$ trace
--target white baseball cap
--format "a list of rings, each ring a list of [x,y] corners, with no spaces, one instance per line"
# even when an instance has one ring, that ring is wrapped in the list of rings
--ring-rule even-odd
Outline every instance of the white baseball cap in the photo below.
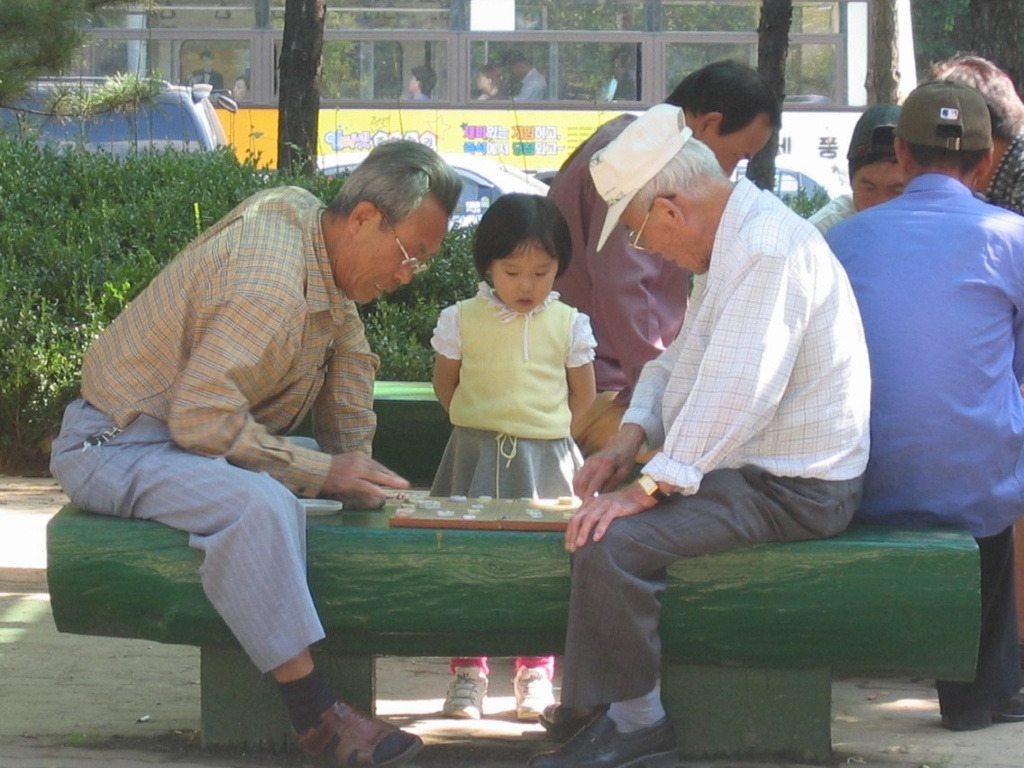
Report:
[[[692,136],[692,131],[686,126],[683,110],[673,105],[659,104],[643,113],[606,147],[594,155],[590,162],[590,172],[597,191],[608,205],[608,210],[596,250],[601,249],[626,208],[639,190],[669,163]]]

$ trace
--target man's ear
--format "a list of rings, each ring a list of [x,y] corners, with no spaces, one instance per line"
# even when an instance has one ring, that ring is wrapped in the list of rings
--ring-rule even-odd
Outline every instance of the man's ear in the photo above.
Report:
[[[722,112],[708,112],[695,117],[688,117],[687,123],[693,132],[694,136],[699,140],[705,143],[708,136],[718,136],[720,132],[721,126],[724,116]]]
[[[357,203],[348,216],[347,220],[349,231],[354,234],[367,225],[379,226],[379,220],[382,215],[380,209],[370,201],[361,201]]]
[[[894,152],[898,163],[905,176],[908,181],[913,177],[916,165],[907,146],[907,142],[899,137],[894,137]]]
[[[972,189],[977,192],[983,193],[988,186],[987,180],[991,178],[991,173],[995,159],[993,147],[989,147],[972,171],[970,175],[970,180]],[[986,180],[984,184],[982,180]]]

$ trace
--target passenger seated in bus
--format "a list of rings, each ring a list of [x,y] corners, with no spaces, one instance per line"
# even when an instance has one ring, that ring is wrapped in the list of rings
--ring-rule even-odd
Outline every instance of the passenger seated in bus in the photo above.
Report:
[[[231,92],[231,95],[235,102],[239,103],[248,102],[250,99],[250,92],[248,80],[248,70],[246,73],[238,76],[234,82]]]
[[[615,51],[611,61],[611,74],[599,99],[605,101],[634,101],[638,99],[638,93],[636,67],[632,49],[635,46],[623,46]]]
[[[628,241],[624,226],[616,226],[602,250],[597,251],[597,240],[607,207],[595,189],[589,170],[590,158],[620,134],[636,117],[624,114],[604,124],[569,157],[552,181],[549,195],[567,218],[573,238],[573,257],[567,270],[554,284],[563,301],[590,316],[598,343],[595,367],[598,397],[582,419],[574,421],[573,437],[586,456],[600,449],[615,435],[642,366],[668,346],[680,329],[686,309],[690,273],[654,254],[635,248]],[[740,160],[757,152],[767,142],[773,127],[781,124],[781,111],[773,89],[753,68],[731,61],[718,61],[686,76],[665,101],[684,110],[686,122],[698,139],[708,145],[727,174],[731,174]]]
[[[823,234],[836,224],[857,212],[892,199],[902,194],[906,181],[904,172],[896,160],[894,145],[894,132],[901,108],[894,104],[880,104],[869,107],[861,116],[855,125],[847,155],[852,194],[839,195],[810,217],[809,221]]]
[[[201,68],[193,71],[189,85],[204,84],[210,84],[214,90],[223,90],[224,86],[224,82],[223,75],[213,68],[213,53],[209,50],[203,50],[200,56]]]
[[[412,101],[429,100],[437,81],[437,76],[433,69],[427,65],[414,67],[411,71],[411,75],[408,83],[407,98]]]
[[[496,63],[487,63],[480,67],[476,80],[476,86],[479,92],[477,100],[508,99],[508,88],[501,68]]]
[[[504,59],[506,65],[516,79],[520,82],[519,89],[513,98],[518,101],[544,100],[548,98],[548,84],[545,77],[521,51],[511,51]]]

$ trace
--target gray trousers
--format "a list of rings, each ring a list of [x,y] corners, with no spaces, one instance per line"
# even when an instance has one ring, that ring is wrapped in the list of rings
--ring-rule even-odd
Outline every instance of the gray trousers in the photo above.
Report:
[[[659,592],[665,589],[667,567],[680,559],[733,550],[757,543],[827,538],[845,530],[860,501],[862,480],[836,481],[776,477],[754,466],[712,471],[704,477],[698,493],[688,496],[673,495],[647,512],[613,521],[601,542],[589,542],[573,555],[571,593],[561,699],[569,707],[593,706],[636,698],[653,690],[659,676],[661,657]]]
[[[52,447],[51,471],[75,505],[95,513],[126,518],[152,520],[189,533],[189,544],[205,554],[199,572],[204,592],[257,667],[265,673],[291,659],[325,634],[315,610],[306,579],[305,511],[294,494],[271,476],[239,468],[220,458],[204,457],[182,450],[173,443],[165,423],[143,415],[110,440],[83,448],[89,437],[115,427],[110,418],[81,399],[66,409],[61,432]]]

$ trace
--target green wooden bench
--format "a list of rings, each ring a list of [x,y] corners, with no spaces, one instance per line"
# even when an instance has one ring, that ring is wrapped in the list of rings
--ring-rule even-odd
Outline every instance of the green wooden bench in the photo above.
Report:
[[[679,563],[670,570],[661,627],[664,648],[663,697],[674,718],[686,757],[783,757],[801,760],[826,760],[831,752],[831,676],[834,671],[879,674],[906,673],[957,680],[973,679],[980,611],[977,544],[960,531],[857,528],[828,541],[765,545]],[[570,573],[560,534],[387,527],[387,512],[357,511],[309,519],[307,539],[310,587],[329,637],[315,648],[318,660],[345,696],[365,709],[373,709],[375,656],[538,655],[563,651]],[[205,744],[290,744],[290,728],[269,676],[259,676],[203,594],[198,577],[200,554],[188,547],[186,535],[155,523],[104,518],[67,506],[51,520],[48,531],[48,578],[54,618],[59,631],[200,646],[201,650],[201,733]],[[407,429],[395,456],[427,453]],[[393,425],[382,409],[380,425],[390,431]],[[403,472],[402,460],[390,464]]]

